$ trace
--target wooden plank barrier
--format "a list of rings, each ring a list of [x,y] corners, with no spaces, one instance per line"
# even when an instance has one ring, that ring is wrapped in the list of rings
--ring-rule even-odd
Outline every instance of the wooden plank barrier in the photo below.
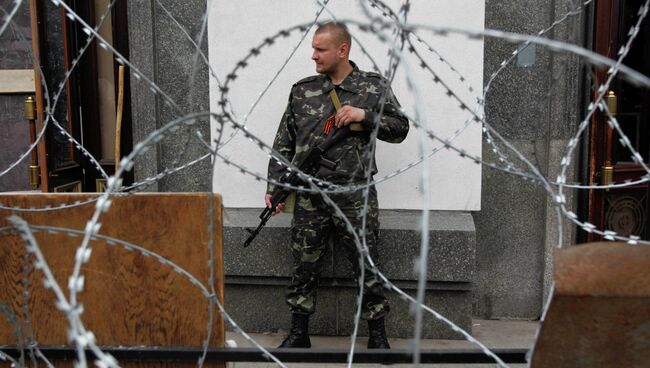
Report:
[[[85,279],[84,289],[78,296],[84,310],[81,318],[86,328],[95,334],[98,345],[131,347],[146,346],[201,348],[206,338],[209,319],[209,301],[195,285],[170,267],[149,256],[97,238],[91,242],[92,253],[89,262],[81,268]],[[222,249],[222,209],[220,195],[205,193],[143,193],[113,198],[110,211],[101,215],[99,234],[141,246],[169,260],[190,273],[210,290],[208,261],[209,254],[210,224],[213,228],[214,260],[214,286],[218,299],[223,303],[224,283]],[[35,341],[40,345],[70,345],[67,337],[68,321],[60,310],[55,307],[55,293],[43,287],[44,273],[34,268],[34,257],[30,258],[27,290],[22,283],[25,273],[25,246],[19,234],[0,233],[0,299],[18,318],[23,327],[27,328],[24,310],[24,293],[28,292],[30,323]],[[73,237],[67,234],[36,231],[34,235],[59,285],[68,296],[68,278],[72,273],[76,251],[82,240],[81,236]],[[0,228],[8,226],[7,217],[15,213],[30,224],[83,230],[95,209],[95,202],[81,206],[45,212],[21,212],[0,210]],[[55,207],[93,198],[96,194],[0,194],[0,203],[4,206],[35,208]],[[224,322],[215,308],[209,347],[224,347]],[[0,312],[0,345],[17,345],[14,329],[5,316]],[[195,362],[182,364],[161,361],[135,362],[120,361],[120,366],[196,366]],[[72,362],[60,362],[55,366],[71,366]],[[223,363],[210,363],[205,366],[223,366]],[[213,209],[212,224],[209,215],[210,205]]]
[[[648,367],[650,363],[650,247],[643,245],[631,245],[623,243],[601,242],[587,244],[556,250],[554,257],[554,271],[555,289],[535,346],[531,366],[536,368],[543,367],[555,368],[570,367]]]

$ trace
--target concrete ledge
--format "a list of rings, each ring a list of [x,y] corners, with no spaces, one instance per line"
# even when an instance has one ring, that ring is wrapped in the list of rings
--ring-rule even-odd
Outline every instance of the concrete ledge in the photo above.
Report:
[[[284,302],[284,289],[291,276],[290,231],[291,216],[284,214],[273,218],[248,249],[242,246],[248,234],[244,228],[258,226],[260,209],[225,209],[224,214],[224,265],[226,277],[226,306],[239,325],[247,332],[274,332],[289,326],[289,311]],[[441,211],[433,211],[430,215],[429,231],[430,243],[426,304],[467,330],[471,330],[471,290],[474,268],[474,258],[476,239],[473,219],[469,213]],[[348,260],[330,244],[323,271],[317,304],[317,311],[310,322],[310,329],[315,335],[347,335],[351,333],[356,300],[356,286]],[[402,211],[382,210],[380,214],[381,232],[378,262],[380,270],[397,286],[413,296],[417,287],[417,276],[413,268],[420,248],[419,211]],[[390,292],[391,310],[387,320],[388,333],[392,337],[408,337],[413,335],[413,324],[408,304]],[[458,334],[429,315],[425,319],[424,338],[461,338]],[[359,333],[366,334],[365,326]]]

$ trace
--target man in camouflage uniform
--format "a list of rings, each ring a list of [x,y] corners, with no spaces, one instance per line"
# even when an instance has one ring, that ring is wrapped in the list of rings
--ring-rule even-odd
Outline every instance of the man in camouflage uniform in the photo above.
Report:
[[[314,60],[318,74],[301,80],[293,85],[286,110],[282,118],[274,143],[274,149],[294,164],[301,162],[310,150],[324,140],[329,130],[352,124],[355,130],[361,130],[329,149],[324,156],[337,164],[336,171],[321,167],[315,176],[319,179],[344,186],[366,184],[369,174],[374,175],[377,170],[371,155],[370,133],[378,128],[377,137],[388,142],[399,143],[406,137],[409,127],[408,120],[399,112],[399,106],[386,81],[378,74],[361,71],[348,57],[351,43],[351,38],[344,24],[330,22],[320,26],[315,33],[312,44]],[[353,267],[356,277],[360,274],[359,255],[354,238],[344,222],[317,193],[297,192],[292,225],[292,251],[294,266],[292,281],[286,292],[286,301],[292,310],[292,325],[290,333],[280,347],[311,347],[308,332],[308,316],[314,313],[318,280],[327,243],[332,235],[335,246],[342,246]],[[389,348],[383,321],[389,307],[379,280],[370,270],[366,268],[362,304],[362,318],[368,320],[369,332],[368,348]],[[341,210],[358,234],[362,228],[364,209],[364,190],[330,194],[330,198]],[[371,258],[375,259],[379,228],[377,194],[373,185],[368,191],[365,235]],[[269,165],[268,179],[279,180],[286,172],[286,166],[271,158]],[[334,88],[343,107],[337,112],[329,94]],[[267,207],[271,207],[270,199],[275,187],[269,183],[266,198]],[[284,209],[284,204],[279,204],[276,213]],[[382,94],[385,101],[380,115]]]

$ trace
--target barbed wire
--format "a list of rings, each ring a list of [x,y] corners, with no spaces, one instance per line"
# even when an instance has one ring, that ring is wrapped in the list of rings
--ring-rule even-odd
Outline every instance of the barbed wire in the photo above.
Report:
[[[219,311],[229,324],[253,345],[259,348],[270,357],[273,356],[249,335],[245,333],[231,317],[227,313],[216,297],[216,292],[213,288],[214,284],[213,280],[209,279],[210,285],[210,289],[188,271],[178,265],[171,260],[142,246],[121,239],[108,236],[101,234],[96,234],[90,239],[94,241],[101,240],[108,246],[117,246],[121,247],[127,251],[136,251],[146,257],[151,258],[163,265],[170,268],[176,273],[186,279],[193,285],[198,288],[206,299],[211,300],[210,303],[215,303]],[[60,227],[33,225],[27,225],[31,231],[38,232],[45,232],[49,234],[66,234],[72,237],[79,237],[84,235],[84,231],[80,230]],[[208,261],[208,266],[214,269],[214,246],[213,241],[208,244],[211,249],[210,257]],[[14,227],[5,227],[0,229],[0,234],[12,232],[16,232]],[[52,282],[49,279],[51,272],[44,272],[45,282]],[[211,234],[214,231],[212,226],[209,226]],[[38,244],[34,241],[29,244],[38,246]],[[209,273],[213,274],[214,270]]]
[[[9,324],[12,330],[12,333],[17,343],[17,348],[20,352],[20,356],[17,363],[13,358],[9,357],[9,360],[13,363],[21,366],[25,366],[25,349],[26,341],[25,332],[22,324],[15,312],[6,304],[0,301],[0,313]],[[7,360],[4,355],[0,350],[0,359]]]
[[[426,311],[478,346],[501,366],[508,366],[486,347],[468,333],[424,303],[424,282],[426,278],[428,246],[428,205],[430,201],[428,183],[428,165],[422,165],[420,192],[424,200],[420,229],[421,235],[420,255],[416,260],[418,279],[417,297],[413,298],[397,287],[378,270],[370,256],[365,237],[366,215],[364,211],[360,235],[331,198],[331,194],[364,191],[364,208],[368,207],[368,188],[394,178],[425,162],[442,150],[450,150],[477,164],[541,184],[552,199],[556,211],[584,231],[600,235],[609,240],[619,240],[634,244],[650,244],[635,235],[624,236],[581,220],[567,205],[565,189],[597,190],[616,189],[650,182],[650,169],[602,100],[615,77],[620,77],[635,86],[650,88],[650,78],[622,64],[650,8],[650,0],[640,6],[637,22],[630,31],[626,45],[620,50],[618,59],[614,61],[579,46],[542,37],[568,19],[582,14],[592,0],[574,4],[573,8],[535,35],[529,35],[490,29],[479,30],[407,23],[411,2],[403,1],[398,14],[380,0],[359,3],[367,20],[341,19],[361,32],[374,34],[387,48],[390,56],[384,76],[391,82],[398,67],[406,71],[407,86],[416,99],[414,116],[402,110],[419,132],[419,157],[406,165],[377,179],[371,178],[369,165],[366,169],[367,182],[362,185],[334,185],[303,172],[247,128],[248,119],[295,54],[325,10],[335,20],[335,14],[328,5],[329,0],[316,0],[317,11],[313,21],[282,30],[266,38],[238,61],[222,82],[201,48],[207,26],[208,13],[215,2],[208,2],[197,39],[193,39],[161,1],[155,1],[195,49],[192,72],[189,82],[191,87],[200,61],[207,67],[209,75],[217,82],[219,112],[186,112],[162,89],[100,35],[99,30],[116,1],[108,4],[97,26],[92,27],[63,1],[52,0],[53,4],[63,9],[69,21],[79,23],[88,37],[51,99],[43,70],[38,67],[45,96],[44,121],[34,143],[11,164],[0,172],[0,178],[17,167],[42,141],[47,129],[55,129],[69,141],[107,182],[106,191],[95,198],[47,208],[29,208],[0,204],[0,210],[23,212],[56,211],[93,204],[94,212],[83,231],[30,225],[16,216],[9,218],[12,228],[0,229],[0,233],[17,230],[26,244],[23,285],[25,290],[24,313],[29,316],[27,276],[32,255],[34,267],[44,275],[46,286],[54,292],[58,308],[65,312],[69,322],[69,337],[75,344],[79,366],[86,366],[84,348],[88,347],[97,355],[99,366],[116,367],[117,361],[98,347],[91,332],[86,330],[80,319],[83,310],[78,303],[77,294],[83,292],[84,278],[81,267],[91,256],[90,240],[103,239],[110,245],[116,244],[154,258],[198,287],[208,301],[207,337],[202,343],[203,353],[197,364],[203,366],[211,335],[215,308],[234,330],[279,365],[284,365],[238,326],[218,300],[214,286],[214,209],[211,204],[206,215],[209,219],[209,290],[188,272],[167,259],[136,245],[100,235],[101,215],[110,210],[113,196],[128,196],[209,158],[226,164],[255,179],[294,190],[320,194],[353,235],[359,253],[360,279],[348,365],[352,366],[357,332],[360,320],[363,277],[365,272],[372,272],[402,299],[415,306],[414,364],[419,363],[422,312]],[[542,171],[489,124],[484,113],[487,95],[496,79],[521,51],[534,43],[553,52],[569,53],[588,65],[609,67],[607,81],[596,89],[598,93],[569,143],[560,164],[560,176],[554,181],[549,180]],[[94,42],[112,54],[117,62],[128,67],[135,83],[146,83],[150,92],[175,111],[174,119],[148,134],[120,163],[120,167],[112,177],[105,172],[96,158],[61,125],[54,116],[60,96],[83,55]],[[592,116],[598,109],[604,113],[611,128],[619,134],[622,147],[628,150],[633,160],[646,174],[635,180],[604,185],[595,184],[567,183],[567,175],[573,156]],[[472,39],[494,38],[521,44],[490,76],[479,97],[467,78],[421,35],[426,32],[438,36],[457,34]],[[301,36],[280,66],[257,95],[240,121],[237,117],[228,94],[238,76],[245,71],[251,58],[258,58],[280,38],[289,38],[297,30]],[[456,108],[472,116],[446,138],[427,126],[422,108],[424,102],[407,55],[412,55],[420,68],[430,74],[433,82],[458,104]],[[71,236],[82,236],[68,284],[69,299],[62,293],[31,231],[63,232]],[[288,170],[297,172],[304,185],[295,186],[269,179],[220,152],[238,134],[242,134],[263,152]],[[132,169],[137,159],[163,139],[176,136],[183,138],[183,152],[172,162],[171,167],[128,186],[123,186],[123,175]],[[453,142],[474,124],[480,124],[487,143],[496,156],[496,162],[490,162]],[[466,102],[439,71],[418,51],[413,39],[434,56],[475,99],[472,103]],[[216,137],[206,140],[199,130],[189,135],[199,118],[209,118],[217,123]],[[16,338],[29,346],[32,363],[37,355],[51,365],[38,349],[28,318],[26,322],[29,332]],[[208,152],[188,162],[178,164],[193,140]],[[0,27],[0,35],[13,24],[13,19],[23,1],[15,0],[13,8],[8,12],[1,8],[5,16]],[[19,366],[26,365],[22,347],[19,362],[0,351],[0,357]],[[378,124],[374,125],[368,158],[373,161]],[[378,72],[379,66],[355,36],[363,54]],[[558,221],[559,238],[556,246],[562,246],[562,221]],[[385,87],[380,102],[380,111],[388,100]],[[234,128],[227,138],[222,136],[226,126]],[[23,327],[12,325],[15,333]],[[443,146],[427,148],[436,142]],[[373,8],[383,14],[374,16]],[[213,163],[212,177],[217,173]],[[190,88],[189,102],[194,91]],[[510,155],[524,166],[515,163]]]

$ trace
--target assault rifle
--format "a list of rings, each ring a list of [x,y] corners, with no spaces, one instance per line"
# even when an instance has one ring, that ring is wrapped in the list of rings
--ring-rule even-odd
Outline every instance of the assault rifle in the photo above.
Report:
[[[352,130],[349,125],[340,128],[334,129],[328,134],[325,140],[315,147],[312,148],[307,155],[297,167],[303,173],[313,176],[322,165],[331,170],[336,170],[336,163],[328,159],[323,156],[330,148],[346,138],[352,135]],[[272,194],[271,201],[271,207],[266,207],[259,216],[261,220],[257,228],[253,230],[248,228],[246,229],[250,234],[244,245],[245,248],[252,242],[266,224],[269,219],[276,210],[277,206],[285,201],[292,191],[284,187],[278,187]],[[299,185],[304,182],[297,172],[292,170],[280,179],[280,182],[293,186]]]

